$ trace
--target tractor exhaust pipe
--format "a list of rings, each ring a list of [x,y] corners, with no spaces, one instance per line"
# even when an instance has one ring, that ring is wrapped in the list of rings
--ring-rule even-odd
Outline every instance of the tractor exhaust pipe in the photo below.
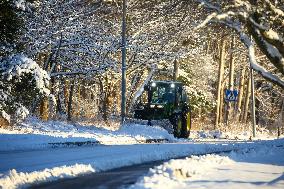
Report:
[[[173,81],[177,81],[177,80],[179,73],[178,74],[179,70],[179,64],[177,60],[175,58],[174,63],[174,70],[173,77]]]

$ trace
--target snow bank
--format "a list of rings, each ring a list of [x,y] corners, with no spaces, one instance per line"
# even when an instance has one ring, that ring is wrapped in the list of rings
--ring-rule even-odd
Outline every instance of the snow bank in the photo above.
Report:
[[[261,127],[257,127],[256,137],[253,138],[252,136],[252,132],[248,131],[237,131],[225,132],[217,130],[208,131],[204,130],[198,131],[191,131],[191,135],[189,136],[193,139],[200,140],[205,140],[210,139],[208,140],[217,139],[223,139],[246,140],[259,140],[276,139],[277,135],[277,134],[272,135],[269,130],[266,129]]]
[[[189,158],[176,160],[172,160],[154,168],[149,170],[148,174],[140,179],[138,182],[128,188],[142,189],[147,188],[147,189],[178,188],[182,189],[185,188],[248,188],[283,188],[284,184],[283,174],[284,166],[284,144],[282,140],[278,145],[272,146],[262,145],[264,146],[256,146],[253,148],[246,148],[231,152],[228,154],[216,155],[212,154],[201,156],[192,156]]]
[[[191,131],[190,139],[176,139],[164,129],[158,126],[151,126],[136,124],[127,124],[114,131],[109,128],[105,128],[80,124],[75,124],[59,121],[52,121],[44,122],[36,118],[32,117],[10,130],[0,128],[0,151],[41,149],[53,147],[79,145],[101,144],[108,145],[136,144],[143,143],[149,140],[165,140],[171,142],[176,142],[180,143],[189,142],[209,142],[207,141],[215,142],[219,141],[220,142],[232,139],[242,141],[248,141],[250,138],[250,132],[235,133],[215,131]],[[258,130],[257,135],[258,137],[252,140],[263,139],[261,140],[274,139],[267,130]]]
[[[0,179],[0,186],[7,189],[11,188],[15,188],[28,186],[29,183],[33,183],[39,181],[52,181],[61,178],[68,178],[77,176],[83,173],[90,173],[95,171],[92,167],[91,165],[76,164],[73,166],[68,166],[56,167],[52,169],[45,169],[41,171],[35,171],[30,173],[26,173],[18,172],[14,169],[10,171],[9,172],[9,173],[1,178]]]
[[[52,147],[55,145],[57,146],[61,143],[64,147],[64,143],[69,145],[85,144],[133,144],[140,143],[150,139],[165,139],[173,142],[176,139],[164,129],[156,126],[151,127],[144,125],[135,124],[122,126],[121,128],[115,131],[110,130],[93,126],[87,126],[76,124],[72,124],[65,122],[53,121],[43,122],[35,118],[30,118],[25,122],[10,130],[2,129],[0,127],[0,151],[22,150],[35,149],[40,149]]]
[[[128,188],[134,189],[155,188],[165,188],[169,189],[174,188],[188,188],[185,181],[190,179],[190,180],[202,178],[203,175],[209,170],[215,167],[224,166],[232,162],[228,157],[223,157],[218,155],[210,154],[209,155],[199,156],[192,156],[192,157],[180,160],[172,160],[154,168],[150,170],[148,174],[135,184]]]

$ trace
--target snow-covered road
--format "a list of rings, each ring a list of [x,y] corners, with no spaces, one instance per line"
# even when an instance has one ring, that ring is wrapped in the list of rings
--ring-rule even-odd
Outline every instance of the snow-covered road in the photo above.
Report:
[[[20,172],[29,172],[46,168],[51,168],[61,166],[68,166],[76,164],[94,164],[97,170],[105,170],[116,167],[156,160],[167,159],[177,157],[186,156],[190,154],[202,154],[222,151],[227,150],[237,149],[242,145],[248,146],[247,144],[242,142],[238,143],[206,144],[199,143],[195,144],[190,142],[188,143],[178,143],[146,144],[124,145],[106,145],[88,146],[78,147],[56,148],[37,150],[22,151],[0,152],[0,172],[2,173],[14,169]]]
[[[157,189],[194,188],[250,188],[265,188],[280,189],[284,188],[284,146],[276,146],[270,147],[264,146],[263,148],[239,150],[228,153],[214,154],[210,154],[198,156],[193,156],[182,159],[178,159],[167,161],[158,161],[136,165],[115,169],[108,171],[95,173],[77,177],[72,179],[63,179],[56,181],[35,185],[31,188],[50,188],[54,189],[69,188],[105,188],[112,189],[121,188],[142,189],[146,188]]]
[[[258,149],[264,146],[267,148],[284,145],[284,139],[274,140],[256,140],[252,141],[244,140],[227,140],[227,134],[215,131],[211,132],[200,131],[196,132],[199,143],[193,139],[184,140],[180,139],[176,139],[165,130],[159,127],[148,127],[144,125],[125,125],[114,131],[93,126],[73,125],[61,122],[40,122],[37,120],[32,120],[23,124],[19,127],[10,130],[0,129],[0,188],[16,188],[46,181],[53,181],[62,178],[76,177],[83,174],[99,172],[125,166],[160,160],[168,160],[173,158],[186,157],[193,155],[198,155],[236,150],[249,149]],[[149,139],[165,139],[173,143],[138,144],[142,140],[147,140]],[[62,145],[69,142],[73,143],[80,142],[87,142],[94,141],[93,145],[82,146]],[[246,134],[243,134],[244,139],[250,136]],[[61,143],[55,147],[52,143]]]
[[[267,146],[282,143],[283,145],[283,140],[277,141],[270,141],[230,143],[225,142],[216,144],[194,143],[182,143],[146,144],[124,145],[114,145],[104,146],[104,145],[85,147],[61,148],[55,148],[38,150],[24,151],[0,152],[0,171],[2,175],[0,179],[0,184],[3,186],[8,186],[5,188],[11,188],[40,181],[49,181],[61,178],[79,176],[77,175],[93,172],[97,172],[125,166],[158,160],[163,160],[192,155],[196,154],[196,155],[243,149],[254,148],[262,146],[265,144]]]

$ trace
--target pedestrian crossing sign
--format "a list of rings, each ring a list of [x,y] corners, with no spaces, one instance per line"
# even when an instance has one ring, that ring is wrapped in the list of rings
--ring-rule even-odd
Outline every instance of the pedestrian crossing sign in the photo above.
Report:
[[[237,100],[238,92],[237,90],[231,90],[227,89],[225,92],[225,96],[226,94],[225,99],[227,101],[236,101]]]

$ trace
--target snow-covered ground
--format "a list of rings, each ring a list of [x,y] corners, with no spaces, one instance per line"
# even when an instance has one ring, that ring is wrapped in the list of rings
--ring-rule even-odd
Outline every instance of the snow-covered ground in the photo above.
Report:
[[[87,126],[80,124],[74,124],[63,122],[55,121],[43,122],[35,118],[30,118],[30,119],[11,130],[1,129],[0,127],[0,151],[21,150],[36,149],[40,149],[54,147],[60,145],[77,143],[82,144],[104,144],[108,145],[123,144],[137,144],[150,139],[165,139],[171,141],[175,141],[175,138],[165,130],[157,126],[149,127],[145,125],[132,124],[123,126],[117,130],[113,131],[112,128],[103,127]]]
[[[259,146],[252,149],[244,149],[225,154],[218,155],[212,154],[200,156],[194,156],[184,159],[172,160],[150,170],[148,174],[140,179],[137,183],[128,188],[135,189],[159,189],[168,188],[166,189],[179,188],[181,189],[186,188],[237,188],[275,188],[284,189],[284,147],[282,142],[282,146]]]
[[[129,124],[115,130],[113,128],[105,127],[97,127],[92,125],[78,124],[56,121],[43,122],[37,119],[32,117],[25,122],[9,130],[0,128],[0,151],[40,149],[69,145],[78,145],[101,144],[107,145],[126,144],[137,144],[146,142],[147,140],[156,139],[164,139],[170,142],[185,142],[189,140],[176,139],[164,129],[158,126],[152,126],[150,127],[146,125],[136,124]],[[192,131],[190,136],[190,141],[209,141],[213,139],[213,142],[220,141],[225,141],[233,139],[247,141],[251,136],[249,132],[238,132],[238,133],[214,131]],[[257,137],[253,140],[262,139],[275,139],[275,136],[270,136],[267,130],[258,130]]]
[[[262,140],[248,141],[249,135],[243,135],[245,140],[228,140],[228,133],[200,131],[193,132],[192,135],[195,139],[176,139],[165,130],[159,127],[152,127],[136,124],[126,125],[116,130],[101,128],[79,124],[74,125],[69,123],[61,122],[42,122],[33,118],[10,130],[0,129],[0,188],[16,188],[36,183],[55,180],[60,178],[73,177],[86,173],[102,171],[129,165],[158,160],[164,160],[192,155],[199,155],[226,151],[248,149],[255,149],[264,146],[270,148],[276,145],[284,145],[284,139],[274,140]],[[168,142],[160,144],[139,144],[148,139],[167,139]],[[230,136],[234,139],[234,134]],[[80,146],[78,144],[87,144]]]

